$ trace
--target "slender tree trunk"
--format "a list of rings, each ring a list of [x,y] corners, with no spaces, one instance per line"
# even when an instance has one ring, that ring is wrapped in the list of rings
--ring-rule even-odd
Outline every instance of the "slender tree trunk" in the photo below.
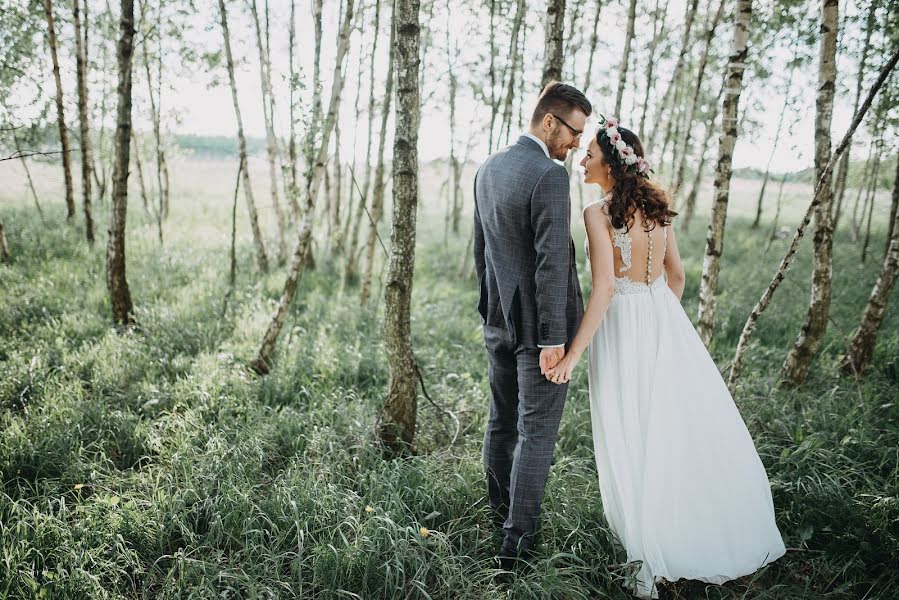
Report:
[[[764,176],[757,203],[757,210],[755,219],[752,225],[752,229],[757,229],[760,224],[763,206],[763,201],[770,173],[770,169],[780,138],[783,128],[784,121],[791,93],[792,83],[794,68],[791,68],[788,80],[786,93],[776,130],[774,142],[767,162]]]
[[[870,241],[871,228],[873,213],[873,209],[878,188],[878,177],[880,168],[883,145],[883,130],[881,130],[880,137],[877,144],[877,150],[867,192],[866,205],[868,209],[865,235],[863,243],[861,258],[862,263],[866,262],[868,248]]]
[[[144,209],[147,214],[151,214],[149,203],[146,191],[146,187],[143,170],[139,141],[136,134],[132,128],[131,146],[137,169],[139,186]]]
[[[541,80],[541,88],[550,82],[560,80],[562,75],[563,59],[564,24],[565,0],[548,0],[548,4],[545,27],[545,39],[544,68]]]
[[[289,180],[289,187],[287,195],[291,211],[290,215],[289,228],[292,233],[295,229],[296,223],[299,218],[300,209],[298,201],[299,187],[297,172],[296,121],[296,89],[298,84],[294,58],[294,52],[296,33],[296,0],[290,0],[290,19],[288,35],[289,75],[290,84],[289,89],[289,117],[290,121],[289,126],[288,154],[289,160],[288,170]]]
[[[789,384],[800,384],[805,380],[808,369],[826,329],[831,297],[833,226],[832,202],[834,198],[829,180],[825,180],[825,188],[815,214],[814,259],[810,305],[800,332],[784,363],[782,376]],[[822,7],[820,33],[819,74],[816,106],[815,143],[815,167],[816,179],[823,176],[831,152],[831,127],[836,75],[836,41],[839,23],[838,10],[838,0],[822,0]]]
[[[719,139],[719,149],[714,188],[714,202],[711,220],[708,229],[700,290],[700,298],[697,330],[706,346],[710,345],[714,324],[717,284],[723,247],[732,165],[732,156],[737,137],[738,105],[741,92],[744,67],[748,51],[748,43],[752,6],[752,0],[738,0],[725,90],[722,108],[722,132]]]
[[[588,93],[589,84],[592,76],[592,71],[596,49],[598,44],[598,24],[602,7],[602,0],[596,0],[596,11],[594,14],[588,57],[588,65],[584,74],[584,78],[582,86],[582,90],[585,94]]]
[[[851,234],[851,238],[853,242],[857,242],[860,234],[861,224],[865,211],[865,207],[861,205],[863,195],[869,184],[869,179],[873,163],[873,158],[875,145],[873,140],[869,146],[869,151],[868,156],[864,164],[852,213]],[[862,206],[861,215],[861,220],[859,214],[859,207]],[[867,200],[867,195],[864,199]]]
[[[107,285],[110,295],[113,320],[122,327],[133,323],[133,307],[126,275],[125,233],[127,217],[127,184],[129,168],[131,130],[132,82],[132,65],[134,29],[134,19],[133,0],[121,0],[120,35],[117,46],[118,68],[119,75],[117,92],[118,100],[115,140],[115,156],[113,172],[112,209],[107,249]]]
[[[705,137],[700,149],[699,163],[697,167],[690,193],[687,197],[682,217],[681,225],[684,231],[688,231],[691,222],[695,212],[696,202],[704,168],[707,161],[706,154],[711,142],[715,130],[715,121],[717,118],[720,104],[728,78],[724,77],[715,100],[711,105],[711,109],[708,115],[703,119],[706,125],[705,132]]]
[[[776,240],[779,224],[779,219],[781,212],[784,185],[787,178],[788,174],[784,173],[781,178],[778,190],[778,196],[777,194],[775,213],[772,222],[769,236],[766,245],[765,250],[766,254],[775,238]]]
[[[11,259],[5,234],[5,230],[2,222],[0,222],[0,263],[9,263]]]
[[[841,369],[846,373],[861,375],[866,370],[874,351],[877,335],[885,313],[887,300],[899,274],[899,217],[894,209],[891,225],[888,250],[884,258],[881,270],[862,315],[860,325],[853,334],[846,354],[841,361]],[[897,169],[891,202],[894,207],[899,203],[899,161],[897,161]]]
[[[298,233],[297,241],[291,260],[281,297],[276,311],[264,336],[257,355],[250,365],[252,369],[258,373],[268,373],[276,343],[284,324],[297,289],[298,284],[310,250],[315,212],[315,201],[325,168],[330,140],[336,121],[337,110],[343,89],[345,73],[343,69],[343,62],[348,50],[351,25],[353,21],[353,0],[347,0],[346,10],[339,31],[329,108],[322,127],[322,138],[316,159],[312,166],[312,176]]]
[[[384,328],[385,349],[390,370],[390,380],[383,410],[379,420],[379,436],[382,442],[392,453],[401,454],[411,451],[416,429],[418,368],[414,359],[411,336],[411,299],[415,253],[416,223],[416,209],[418,201],[418,136],[420,101],[419,81],[416,76],[419,59],[419,0],[397,0],[394,52],[397,64],[397,104],[393,167],[394,171],[392,241],[387,283]]]
[[[690,146],[693,123],[699,106],[702,86],[712,43],[718,26],[722,18],[725,4],[725,0],[721,0],[706,32],[704,49],[699,63],[694,92],[686,116],[686,125],[677,131],[682,140],[679,155],[676,151],[674,159],[678,164],[673,186],[674,194],[679,196],[679,189],[683,181],[686,169],[686,161]]]
[[[510,40],[510,48],[509,57],[510,63],[508,84],[500,132],[500,138],[503,138],[503,132],[505,129],[505,138],[507,144],[510,136],[513,103],[515,92],[516,74],[521,53],[519,50],[519,45],[520,27],[524,16],[525,8],[525,0],[517,0],[517,10],[512,29]]]
[[[165,208],[165,200],[163,186],[163,170],[164,158],[161,137],[161,116],[157,106],[149,55],[150,50],[149,40],[144,39],[142,56],[148,89],[148,96],[150,101],[156,164],[157,199],[153,212],[157,223],[157,231],[159,243],[163,245],[163,230],[162,223],[166,213]],[[143,19],[146,7],[146,2],[141,2],[141,14]]]
[[[257,263],[260,270],[264,272],[268,271],[269,265],[250,183],[246,142],[238,99],[236,81],[234,73],[234,65],[231,48],[226,9],[224,0],[219,0],[219,9],[225,49],[227,67],[237,123],[241,171],[243,175],[243,186],[251,224],[256,252]]]
[[[107,108],[107,98],[111,95],[103,88],[100,106],[100,110],[99,121],[100,125],[97,138],[97,152],[91,154],[93,162],[91,170],[94,177],[94,183],[97,188],[97,201],[102,204],[106,195],[108,174],[103,158],[103,154]],[[102,71],[104,74],[109,71],[110,66],[109,63],[107,45],[101,43]],[[96,160],[98,152],[100,155],[100,169],[97,169]]]
[[[57,120],[62,151],[61,155],[63,166],[65,185],[65,196],[67,211],[67,219],[72,220],[75,215],[75,209],[72,176],[71,171],[71,159],[69,155],[69,145],[68,134],[65,121],[62,84],[57,53],[57,41],[53,11],[52,0],[44,0],[44,6],[48,27],[48,38],[53,67],[53,71],[56,88],[56,96]]]
[[[236,249],[236,219],[241,173],[243,167],[243,163],[239,163],[238,172],[236,177],[234,193],[232,205],[231,224],[230,264],[229,273],[229,287],[231,291],[236,287],[236,272],[237,268]]]
[[[873,100],[899,61],[899,51],[896,51],[883,67],[878,78],[870,89],[864,102],[856,113],[850,126],[840,143],[834,151],[816,185],[812,201],[795,233],[788,249],[770,284],[764,292],[748,318],[742,331],[731,367],[728,386],[733,392],[742,370],[743,358],[758,319],[769,303],[797,252],[798,246],[806,228],[820,203],[825,188],[829,188],[830,177],[834,166],[848,146],[851,139],[868,110]]]
[[[359,207],[363,199],[361,195],[357,190],[356,174],[358,170],[356,158],[358,143],[359,127],[353,127],[352,159],[348,166],[349,175],[347,185],[348,190],[346,218],[342,227],[342,232],[338,233],[334,242],[337,255],[343,255],[355,222],[363,214]],[[364,70],[364,53],[362,49],[366,33],[364,7],[360,7],[358,28],[360,35],[360,47],[357,66],[356,92],[354,100],[353,112],[354,120],[360,116],[360,102],[362,98],[362,78]]]
[[[616,117],[620,114],[623,95],[627,80],[627,76],[632,43],[635,35],[636,5],[636,0],[630,0],[628,15],[628,22],[623,54],[619,68],[618,85],[616,96],[614,112]]]
[[[692,27],[695,17],[699,0],[690,0],[690,4],[686,8],[684,23],[684,31],[677,60],[671,78],[664,94],[657,106],[655,117],[652,124],[653,128],[652,138],[656,139],[670,96],[675,92],[690,48]]]
[[[36,191],[33,180],[24,155],[23,155],[21,146],[17,136],[13,133],[13,138],[16,150],[19,155],[22,166],[25,171],[27,180],[34,202],[42,223],[46,224],[45,215],[40,204]]]
[[[369,72],[369,94],[366,145],[364,166],[365,170],[365,178],[359,205],[358,216],[354,221],[353,229],[349,237],[349,248],[346,272],[346,278],[348,282],[355,278],[358,262],[357,253],[360,227],[367,209],[371,182],[372,168],[370,164],[373,132],[373,123],[376,104],[375,81],[375,69],[378,39],[380,38],[380,10],[381,4],[380,0],[375,0],[375,7],[373,31],[374,31]]]
[[[263,43],[263,34],[258,12],[256,0],[249,0],[248,4],[253,20],[260,67],[260,81],[262,97],[264,126],[266,131],[266,145],[269,169],[271,202],[274,210],[278,236],[278,250],[277,259],[279,264],[283,264],[286,260],[286,247],[285,218],[280,201],[278,187],[279,153],[274,127],[274,101],[272,87],[270,58]]]
[[[375,254],[375,243],[377,239],[377,227],[383,206],[386,134],[388,118],[390,113],[390,105],[392,100],[394,81],[394,44],[396,19],[395,14],[397,0],[395,0],[391,28],[386,86],[384,97],[378,151],[378,162],[375,170],[369,232],[365,250],[366,259],[362,279],[360,293],[360,305],[366,305],[369,299]]]
[[[665,1],[664,8],[660,15],[659,7],[660,1],[656,0],[655,8],[653,12],[653,35],[650,45],[650,51],[647,63],[645,93],[642,105],[641,116],[639,128],[639,136],[641,140],[644,139],[645,125],[646,117],[649,111],[650,95],[655,86],[655,81],[653,77],[655,66],[656,54],[658,43],[666,34],[666,20],[668,9],[668,0]],[[661,29],[658,27],[661,22]]]
[[[457,80],[454,68],[454,63],[459,53],[458,46],[453,46],[451,51],[450,25],[448,21],[445,38],[447,58],[450,117],[450,165],[449,176],[451,184],[449,190],[452,230],[454,234],[458,234],[461,214],[461,194],[459,188],[459,182],[461,175],[460,165],[456,153],[455,141],[456,129],[456,112]],[[446,0],[447,11],[450,15],[450,1]],[[523,8],[524,0],[520,0],[519,11]]]
[[[875,28],[875,19],[878,3],[871,1],[865,27],[865,37],[860,58],[856,86],[856,90],[853,108],[853,115],[857,112],[863,86],[867,59],[870,51],[872,34]],[[837,228],[842,207],[845,190],[851,152],[846,152],[838,166],[835,182],[836,204],[834,214],[833,230]]]
[[[887,223],[894,223],[898,212],[899,212],[899,191],[897,191],[897,185],[899,185],[899,179],[898,177],[895,183],[894,181],[894,190],[892,196],[890,215]],[[886,242],[886,246],[884,250],[884,259],[889,252],[891,241],[890,236],[887,236]],[[899,157],[897,157],[897,169],[899,169]],[[893,234],[897,233],[894,227]]]
[[[489,66],[488,70],[489,84],[489,96],[491,111],[491,115],[488,136],[488,153],[492,153],[494,148],[494,134],[495,122],[499,107],[498,95],[496,92],[496,59],[498,54],[496,40],[495,16],[497,0],[489,0]]]
[[[87,63],[85,50],[82,35],[80,8],[81,0],[73,0],[73,17],[75,33],[76,53],[76,72],[81,152],[82,190],[85,221],[86,238],[91,246],[94,242],[94,230],[91,206],[91,170],[92,160],[88,116]]]

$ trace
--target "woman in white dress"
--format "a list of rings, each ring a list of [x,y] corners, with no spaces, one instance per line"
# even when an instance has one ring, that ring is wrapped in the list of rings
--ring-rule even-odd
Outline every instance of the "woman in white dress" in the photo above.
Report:
[[[585,182],[599,184],[605,197],[584,207],[584,218],[593,286],[582,323],[566,356],[546,376],[557,383],[567,382],[581,355],[588,349],[588,374],[594,444],[604,512],[609,526],[624,547],[637,572],[629,585],[634,596],[657,599],[657,581],[688,578],[717,584],[749,574],[786,553],[776,522],[768,479],[748,431],[710,355],[680,305],[685,279],[671,220],[676,214],[668,208],[668,195],[648,180],[649,169],[638,137],[612,119],[603,119],[582,163]]]

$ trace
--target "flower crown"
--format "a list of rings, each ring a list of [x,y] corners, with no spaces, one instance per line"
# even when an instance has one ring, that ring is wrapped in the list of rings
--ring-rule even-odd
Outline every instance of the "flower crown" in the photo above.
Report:
[[[644,157],[637,156],[633,148],[625,143],[620,133],[617,128],[618,120],[613,117],[606,118],[600,114],[598,137],[604,136],[608,138],[610,145],[617,156],[621,167],[627,172],[633,172],[648,179],[651,171],[649,164]]]

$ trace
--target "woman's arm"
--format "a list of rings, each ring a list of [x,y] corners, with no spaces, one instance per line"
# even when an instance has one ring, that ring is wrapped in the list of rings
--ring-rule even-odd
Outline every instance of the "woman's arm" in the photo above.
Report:
[[[592,292],[577,332],[567,354],[554,368],[547,371],[546,376],[551,382],[562,383],[569,381],[573,370],[604,318],[614,293],[614,269],[613,248],[607,220],[600,205],[587,208],[584,214],[585,224],[588,240],[592,281]]]
[[[673,226],[669,226],[668,230],[667,246],[664,258],[664,268],[666,273],[668,286],[679,300],[681,299],[684,291],[685,283],[685,274],[677,245],[675,231]]]

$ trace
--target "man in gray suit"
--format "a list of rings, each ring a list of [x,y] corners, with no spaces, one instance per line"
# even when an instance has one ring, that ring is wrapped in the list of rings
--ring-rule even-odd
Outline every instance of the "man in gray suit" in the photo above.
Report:
[[[553,81],[543,89],[527,132],[516,143],[491,155],[475,175],[474,254],[480,289],[479,308],[487,351],[491,399],[483,451],[489,503],[504,533],[499,562],[508,568],[516,556],[531,553],[539,521],[540,509],[568,387],[549,382],[543,374],[561,360],[578,327],[584,310],[570,231],[569,174],[562,164],[571,149],[577,148],[592,106],[583,94],[572,86]]]

